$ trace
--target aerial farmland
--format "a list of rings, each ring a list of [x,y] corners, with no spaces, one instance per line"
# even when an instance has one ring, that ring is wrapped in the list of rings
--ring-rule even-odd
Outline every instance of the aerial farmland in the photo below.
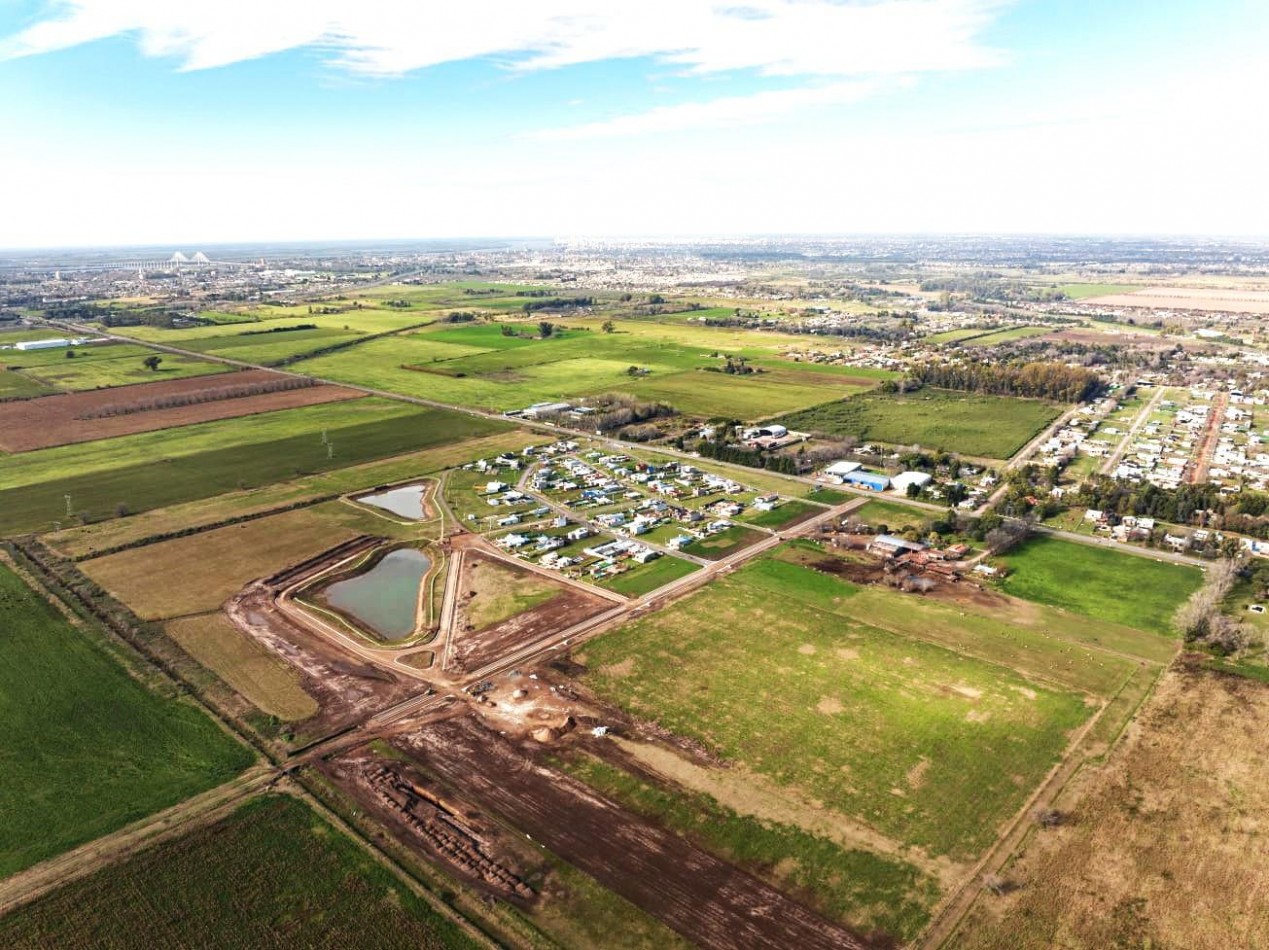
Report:
[[[493,274],[489,279],[353,279],[318,292],[299,282],[284,296],[165,310],[158,296],[107,296],[68,319],[32,310],[10,339],[99,341],[5,352],[0,409],[0,606],[8,625],[0,700],[16,713],[0,757],[21,764],[6,795],[0,933],[9,946],[97,946],[102,934],[131,933],[124,946],[205,939],[255,946],[278,918],[294,919],[294,939],[438,947],[832,947],[1005,946],[1016,931],[1037,948],[1071,917],[1025,889],[1028,881],[1081,881],[1080,850],[1124,827],[1117,781],[1190,762],[1169,730],[1168,709],[1193,709],[1186,687],[1259,707],[1263,656],[1185,634],[1192,612],[1203,608],[1209,635],[1258,598],[1263,581],[1227,556],[1074,530],[1062,498],[1098,473],[1060,454],[1073,430],[1134,427],[1158,390],[1050,357],[1070,325],[928,310],[929,327],[903,329],[868,288],[829,306],[809,279],[652,293]],[[940,292],[887,289],[915,314]],[[1037,923],[1018,932],[1004,924],[1015,907]],[[1145,729],[1163,729],[1166,747],[1143,745]]]

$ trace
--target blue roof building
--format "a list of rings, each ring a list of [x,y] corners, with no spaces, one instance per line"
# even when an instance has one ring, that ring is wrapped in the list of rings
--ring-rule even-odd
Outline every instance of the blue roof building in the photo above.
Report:
[[[842,483],[853,485],[877,492],[885,491],[890,485],[890,479],[886,475],[859,470],[845,474],[842,478]]]

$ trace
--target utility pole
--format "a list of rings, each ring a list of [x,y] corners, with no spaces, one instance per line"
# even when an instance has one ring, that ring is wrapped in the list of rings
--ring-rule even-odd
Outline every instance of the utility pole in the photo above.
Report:
[[[72,497],[70,493],[66,493],[64,497],[66,504],[66,514],[68,518],[74,517],[73,516]]]

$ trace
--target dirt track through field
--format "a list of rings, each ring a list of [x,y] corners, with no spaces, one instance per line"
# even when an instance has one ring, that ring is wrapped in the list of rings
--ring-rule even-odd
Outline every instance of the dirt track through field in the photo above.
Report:
[[[817,950],[863,950],[871,945],[863,938],[819,916],[768,885],[664,829],[627,812],[570,777],[538,764],[469,715],[429,726],[395,743],[418,757],[425,770],[522,831],[558,855],[702,947],[723,950]]]

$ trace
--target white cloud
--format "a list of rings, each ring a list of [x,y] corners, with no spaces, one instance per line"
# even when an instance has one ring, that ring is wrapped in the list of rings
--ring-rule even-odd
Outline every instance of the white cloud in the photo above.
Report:
[[[62,0],[32,26],[0,42],[0,59],[45,53],[119,35],[136,35],[144,55],[176,58],[186,70],[211,68],[300,47],[323,48],[330,63],[358,74],[390,76],[458,60],[493,57],[518,70],[546,69],[624,57],[653,56],[695,75],[752,69],[765,75],[837,78],[985,67],[1001,61],[998,53],[980,44],[979,35],[1002,5],[1001,0],[868,0],[849,4],[832,0],[743,0],[469,0],[456,4],[402,0],[198,0]]]
[[[746,96],[724,97],[702,102],[692,102],[658,107],[641,113],[620,116],[611,119],[554,129],[545,129],[527,134],[525,138],[537,140],[573,140],[622,137],[671,132],[729,128],[768,122],[792,112],[813,108],[856,102],[878,90],[878,83],[870,81],[854,81],[811,87],[761,92]]]

